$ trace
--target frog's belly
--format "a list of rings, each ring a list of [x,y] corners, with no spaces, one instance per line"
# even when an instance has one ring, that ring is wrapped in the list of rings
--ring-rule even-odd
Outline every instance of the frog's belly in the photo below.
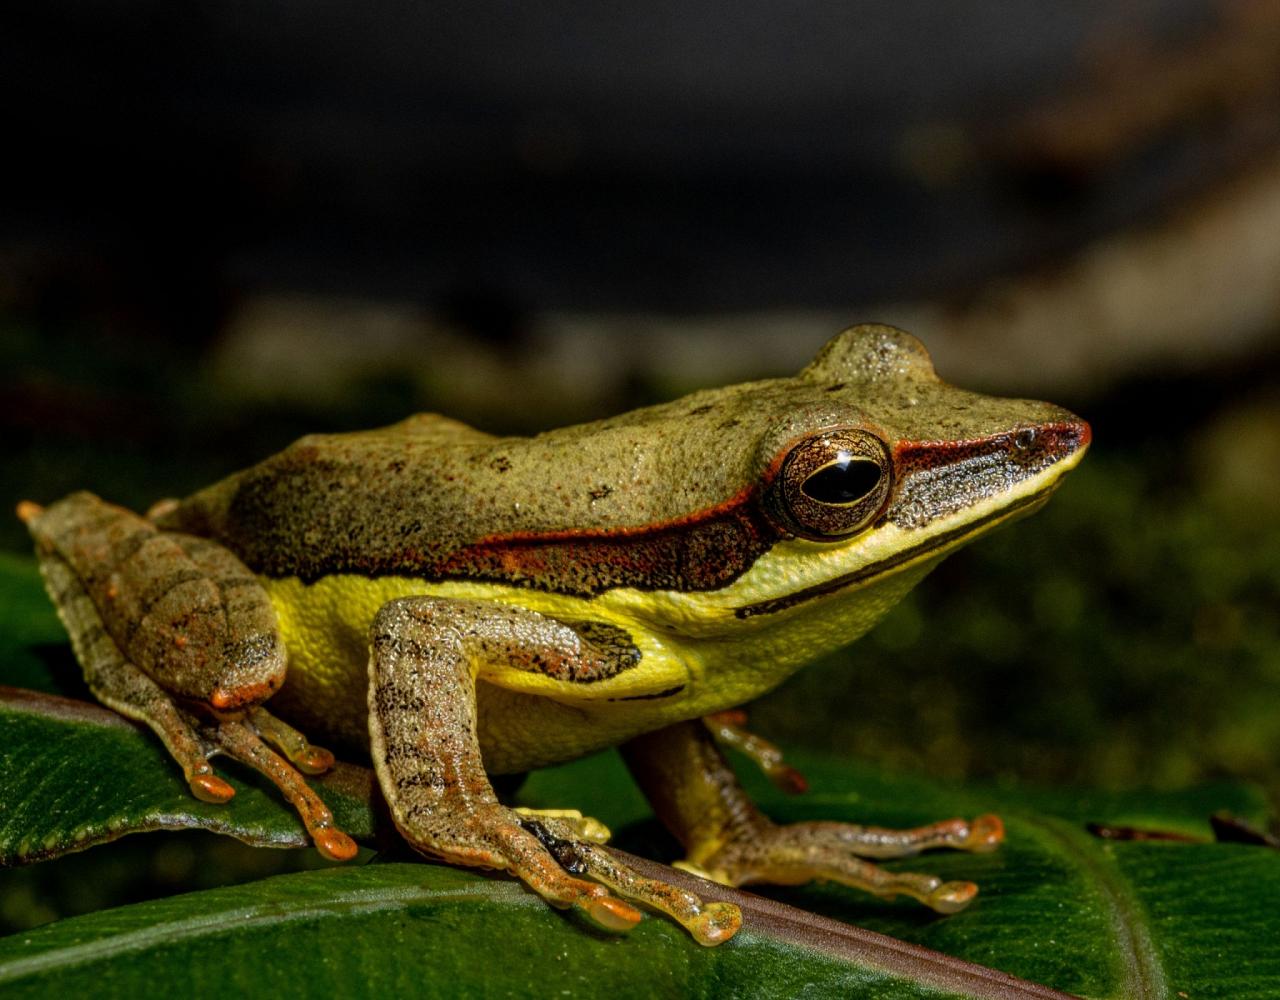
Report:
[[[368,751],[367,685],[370,623],[386,601],[414,595],[495,599],[492,589],[472,584],[427,584],[406,578],[369,578],[329,577],[308,585],[295,579],[263,580],[276,609],[290,657],[286,682],[269,706],[318,742],[326,740],[344,749]],[[571,690],[557,700],[555,687],[571,684],[525,674],[516,680],[546,685],[548,694],[513,689],[480,679],[477,683],[478,733],[487,769],[495,773],[520,771],[563,761],[616,744],[644,732],[743,700],[742,693],[718,688],[714,704],[702,704],[710,694],[696,683],[686,683],[679,698],[618,700],[580,698]],[[496,594],[545,613],[580,619],[593,616],[582,600],[518,590],[511,595]],[[602,692],[597,683],[590,693]]]

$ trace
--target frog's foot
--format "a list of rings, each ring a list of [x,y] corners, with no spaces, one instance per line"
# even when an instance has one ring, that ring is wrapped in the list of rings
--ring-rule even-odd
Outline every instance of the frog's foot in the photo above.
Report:
[[[530,821],[557,821],[571,830],[571,835],[575,838],[598,844],[606,844],[612,836],[608,828],[601,822],[574,809],[536,809],[525,807],[514,807],[513,811],[517,813],[526,827]]]
[[[208,758],[215,748],[197,732],[189,715],[178,708],[170,695],[125,656],[109,634],[98,611],[77,573],[51,546],[38,549],[41,571],[91,690],[107,706],[152,728],[182,769],[192,794],[203,801],[217,803],[228,801],[235,793],[233,787],[216,775]],[[35,504],[20,505],[20,513],[34,519],[43,512]]]
[[[260,772],[277,786],[293,806],[322,856],[334,861],[346,861],[354,857],[358,849],[349,836],[335,826],[333,815],[316,793],[309,787],[297,769],[265,744],[263,735],[275,743],[285,729],[285,739],[296,737],[308,750],[315,751],[299,734],[260,709],[250,710],[248,716],[257,724],[263,717],[279,729],[269,729],[261,734],[244,721],[225,719],[205,727],[205,732],[220,750]],[[328,756],[329,767],[333,757],[326,751],[320,751]]]
[[[741,926],[742,918],[738,906],[728,903],[705,903],[695,894],[637,874],[598,846],[602,841],[581,837],[578,824],[573,820],[549,818],[530,818],[526,815],[521,825],[535,836],[566,871],[588,875],[627,900],[635,901],[666,914],[686,928],[701,945],[714,946],[732,937]]]
[[[310,775],[324,774],[334,766],[335,760],[333,753],[328,750],[310,743],[303,734],[276,717],[260,705],[249,709],[247,718],[260,736],[278,750],[303,773]]]
[[[630,931],[643,916],[633,903],[641,904],[668,915],[685,927],[700,944],[711,946],[729,939],[741,926],[741,913],[734,904],[704,902],[695,894],[637,874],[600,847],[608,831],[599,822],[574,811],[509,809],[500,805],[486,805],[457,825],[454,817],[427,820],[433,829],[429,845],[409,830],[401,830],[418,848],[452,863],[503,870],[517,877],[554,907],[575,909],[601,930],[618,933]]]
[[[966,907],[979,891],[974,882],[945,881],[934,876],[916,873],[888,872],[861,858],[868,856],[882,858],[914,855],[924,849],[943,847],[980,852],[994,850],[1003,838],[1003,825],[997,816],[985,815],[971,822],[955,819],[908,830],[896,830],[831,822],[806,822],[780,826],[762,818],[749,833],[744,832],[705,858],[694,858],[688,867],[714,880],[736,886],[753,883],[802,884],[815,880],[834,881],[889,899],[902,895],[910,896],[940,913],[954,913]]]
[[[764,816],[745,793],[704,721],[682,722],[631,740],[623,749],[624,758],[659,816],[686,847],[688,858],[680,867],[731,886],[758,883],[800,884],[813,880],[835,881],[885,897],[908,895],[945,914],[961,909],[976,895],[977,887],[968,882],[945,882],[931,875],[886,872],[864,859],[910,856],[935,847],[981,852],[994,850],[1003,839],[1003,824],[990,814],[971,821],[953,819],[912,829],[899,830],[832,822],[805,822],[780,826]]]
[[[32,501],[23,500],[18,502],[15,509],[16,516],[25,524],[29,524],[42,514],[44,510],[43,506]]]

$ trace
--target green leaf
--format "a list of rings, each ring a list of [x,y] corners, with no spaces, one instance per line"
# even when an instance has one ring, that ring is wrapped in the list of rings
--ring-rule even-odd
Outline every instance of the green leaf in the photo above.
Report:
[[[281,806],[280,794],[261,776],[221,757],[218,766],[238,793],[229,805],[214,805],[196,800],[160,743],[146,729],[81,699],[91,700],[61,626],[45,594],[33,561],[0,554],[0,686],[0,711],[0,867],[30,863],[103,843],[128,833],[165,829],[202,829],[231,835],[256,846],[303,847],[310,843],[296,815]],[[372,838],[375,822],[369,806],[373,777],[367,768],[340,764],[328,776],[311,782],[334,813],[339,824],[357,838]]]
[[[208,963],[211,978],[223,974],[224,947],[288,952],[304,924],[309,934],[318,904],[341,928],[323,927],[340,939],[384,940],[386,923],[404,920],[391,912],[407,908],[421,920],[450,927],[447,938],[413,943],[419,974],[430,977],[466,955],[478,969],[465,983],[479,992],[530,988],[537,967],[489,966],[486,934],[501,933],[504,942],[527,938],[531,955],[565,948],[563,921],[517,884],[432,865],[376,866],[372,875],[343,869],[263,880],[250,886],[208,891],[64,921],[22,935],[22,948],[7,952],[19,936],[0,939],[0,984],[37,990],[82,988],[103,976],[128,979],[139,962],[155,977],[165,962]],[[147,732],[94,705],[0,687],[0,744],[11,750],[0,765],[0,801],[16,804],[0,813],[0,863],[17,864],[50,858],[128,833],[159,829],[204,828],[266,846],[302,846],[306,839],[295,815],[265,789],[235,778],[237,796],[225,805],[208,805],[192,799],[176,769]],[[633,950],[622,956],[630,975],[682,968],[672,990],[709,990],[708,984],[761,982],[762,968],[780,955],[804,958],[800,972],[776,971],[767,981],[784,993],[813,980],[834,991],[871,986],[881,996],[1033,996],[1007,978],[859,930],[705,883],[642,859],[624,858],[652,876],[682,883],[706,896],[731,899],[744,908],[751,931],[719,958],[693,958],[700,950],[679,927],[650,919]],[[343,764],[333,779],[312,780],[350,831],[368,840],[375,827],[371,771]],[[574,767],[555,769],[550,780],[570,786],[601,777],[617,788],[617,757],[603,756]],[[606,977],[584,977],[588,995],[602,995],[620,985],[616,968]],[[611,945],[579,927],[583,948],[593,953]],[[588,962],[585,952],[574,946],[573,963]]]
[[[1267,814],[1266,797],[1252,787],[1222,783],[1171,793],[1108,793],[1031,791],[1014,788],[947,790],[922,780],[892,778],[828,763],[807,768],[814,795],[787,802],[761,788],[756,796],[777,819],[823,818],[904,825],[952,814],[999,813],[1007,824],[1007,841],[998,852],[980,857],[941,852],[890,867],[923,869],[947,878],[967,878],[981,885],[981,895],[971,908],[947,919],[823,887],[776,891],[779,899],[1084,996],[1126,998],[1177,997],[1180,990],[1193,997],[1270,998],[1280,993],[1280,925],[1272,900],[1280,885],[1280,853],[1260,847],[1211,843],[1210,814],[1221,809],[1258,822]],[[1203,843],[1107,841],[1089,834],[1085,825],[1094,822],[1202,837]]]
[[[11,686],[65,695],[83,697],[88,694],[67,641],[66,633],[53,610],[45,593],[34,561],[0,553],[0,682]]]
[[[1208,815],[1223,808],[1256,822],[1265,818],[1266,801],[1249,786],[1223,783],[1172,793],[1113,794],[974,787],[948,788],[920,778],[886,775],[861,764],[801,760],[813,790],[789,799],[747,773],[748,787],[776,819],[827,818],[898,826],[994,810],[1007,821],[1008,843],[990,856],[943,853],[891,864],[979,882],[983,894],[966,912],[942,918],[911,903],[881,901],[835,886],[767,890],[783,906],[701,884],[703,895],[737,899],[747,912],[746,929],[729,945],[707,952],[667,921],[650,918],[627,939],[605,938],[548,909],[514,882],[427,864],[351,867],[292,875],[106,910],[0,939],[0,988],[8,995],[109,985],[118,993],[175,978],[207,988],[294,990],[311,975],[325,988],[430,992],[626,994],[642,981],[658,995],[833,994],[897,997],[1050,995],[911,948],[919,945],[1087,997],[1274,997],[1280,990],[1280,925],[1271,902],[1280,892],[1280,851],[1209,842]],[[223,807],[198,803],[151,735],[92,706],[10,693],[0,701],[0,855],[10,863],[47,857],[136,830],[195,827],[225,831],[252,843],[302,843],[301,826],[271,788],[228,766],[238,796]],[[579,807],[613,825],[619,845],[670,858],[676,854],[613,754],[532,774],[519,796],[526,805]],[[48,610],[28,601],[28,617],[0,639],[0,678],[12,663],[42,690],[72,690]],[[350,768],[340,782],[317,785],[348,828],[366,838],[377,831],[367,770]],[[1088,834],[1088,820],[1200,836],[1204,843],[1112,842]],[[0,608],[20,607],[37,582],[28,565],[0,560]]]
[[[132,833],[159,830],[201,829],[231,835],[256,846],[305,847],[310,843],[296,814],[284,808],[278,792],[258,775],[219,759],[219,763],[237,795],[225,805],[204,803],[192,796],[181,773],[157,739],[146,730],[96,705],[0,686],[0,803],[0,867],[24,864],[64,855]],[[373,779],[369,769],[340,763],[330,774],[310,782],[326,801],[340,826],[358,838],[370,839],[375,829],[370,803]]]
[[[1267,816],[1266,796],[1251,786],[1222,782],[1177,792],[1111,793],[970,787],[950,789],[924,779],[884,774],[854,762],[800,761],[812,789],[805,796],[785,797],[747,767],[738,768],[754,798],[778,821],[822,819],[907,827],[948,816],[996,812],[1004,819],[1009,837],[999,851],[984,856],[943,851],[885,865],[978,882],[982,894],[968,910],[943,918],[907,901],[885,902],[836,886],[752,889],[788,903],[1080,995],[1103,998],[1210,997],[1271,999],[1280,994],[1280,921],[1273,901],[1280,890],[1280,852],[1252,846],[1211,843],[1210,815],[1222,809],[1257,823]],[[651,855],[666,846],[669,858],[679,855],[657,829],[613,754],[532,774],[521,797],[537,808],[571,803],[615,823],[615,844]],[[1099,839],[1085,829],[1090,822],[1199,837],[1204,843],[1118,842]]]
[[[30,933],[0,939],[0,990],[7,997],[152,993],[158,983],[170,983],[193,995],[576,996],[868,996],[922,1000],[965,996],[1047,998],[1060,995],[980,970],[932,960],[891,942],[880,950],[851,947],[859,932],[818,921],[797,924],[765,901],[753,922],[726,946],[704,950],[667,921],[648,920],[625,939],[604,936],[550,910],[518,884],[433,865],[388,864],[279,876],[247,885],[184,895],[63,921]],[[876,961],[915,966],[913,980],[892,974]]]

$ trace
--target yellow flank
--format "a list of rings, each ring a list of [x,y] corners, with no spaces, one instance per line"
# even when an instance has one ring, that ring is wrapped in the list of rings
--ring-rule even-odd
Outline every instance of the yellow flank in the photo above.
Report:
[[[657,640],[647,629],[591,600],[500,585],[457,581],[429,583],[406,577],[370,578],[336,574],[307,585],[296,578],[262,579],[278,615],[290,659],[286,686],[272,702],[299,723],[347,743],[363,745],[367,739],[367,673],[370,623],[385,602],[415,595],[484,600],[512,604],[565,620],[596,620],[618,625],[627,631],[643,655],[639,664],[608,679],[590,683],[566,681],[516,669],[504,662],[476,664],[482,743],[491,770],[509,770],[551,761],[566,759],[616,742],[640,730],[621,723],[624,717],[653,719],[651,707],[635,712],[628,705],[644,705],[650,696],[679,687],[687,691],[697,687],[698,662],[685,663],[677,650]],[[504,768],[490,760],[490,752],[522,762]],[[686,711],[663,716],[672,719],[689,717]]]
[[[667,621],[682,594],[616,590],[591,600],[497,585],[461,582],[426,583],[411,578],[332,576],[307,585],[295,578],[263,580],[278,614],[290,656],[287,683],[272,703],[303,728],[353,746],[367,742],[368,627],[383,603],[400,597],[420,595],[501,601],[567,620],[601,620],[625,629],[642,652],[641,663],[606,680],[588,683],[559,680],[498,663],[476,664],[480,741],[488,770],[496,773],[524,770],[562,761],[612,745],[667,724],[741,704],[773,688],[798,667],[832,646],[845,644],[869,629],[925,571],[924,566],[771,616],[767,629],[743,621],[712,638],[683,634],[677,614]]]

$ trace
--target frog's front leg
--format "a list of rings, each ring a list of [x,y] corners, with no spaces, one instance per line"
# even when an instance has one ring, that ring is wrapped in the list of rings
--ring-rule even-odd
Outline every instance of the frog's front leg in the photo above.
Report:
[[[397,828],[415,849],[457,864],[509,871],[556,907],[575,907],[605,930],[628,931],[641,916],[624,898],[637,901],[670,915],[687,928],[700,943],[711,945],[728,939],[740,926],[741,914],[733,904],[705,903],[692,893],[635,874],[598,846],[609,835],[602,825],[573,812],[532,812],[508,808],[498,801],[483,767],[476,726],[476,675],[496,663],[581,680],[610,669],[619,650],[609,642],[593,641],[593,628],[577,628],[529,610],[487,602],[419,597],[391,601],[378,614],[372,628],[369,695],[371,751],[381,786]]]
[[[972,882],[945,882],[931,875],[889,872],[861,859],[910,856],[927,849],[943,847],[980,852],[993,851],[1004,837],[1000,819],[989,815],[970,821],[953,819],[913,829],[897,830],[835,822],[804,822],[782,825],[772,822],[749,800],[703,722],[694,719],[633,739],[623,749],[624,758],[657,813],[687,849],[685,866],[717,881],[736,886],[752,883],[801,884],[814,880],[832,880],[887,898],[905,894],[942,913],[954,913],[968,904],[978,891]]]
[[[205,539],[160,531],[148,520],[82,491],[45,508],[26,502],[17,510],[33,536],[47,590],[68,632],[90,689],[106,706],[150,726],[182,768],[193,795],[207,802],[224,802],[234,796],[234,788],[214,773],[208,757],[221,751],[255,768],[277,785],[297,810],[319,851],[332,860],[347,860],[357,852],[354,842],[334,826],[332,814],[297,772],[320,773],[333,765],[333,757],[259,705],[284,682],[285,660],[269,599],[252,573],[226,549]]]

